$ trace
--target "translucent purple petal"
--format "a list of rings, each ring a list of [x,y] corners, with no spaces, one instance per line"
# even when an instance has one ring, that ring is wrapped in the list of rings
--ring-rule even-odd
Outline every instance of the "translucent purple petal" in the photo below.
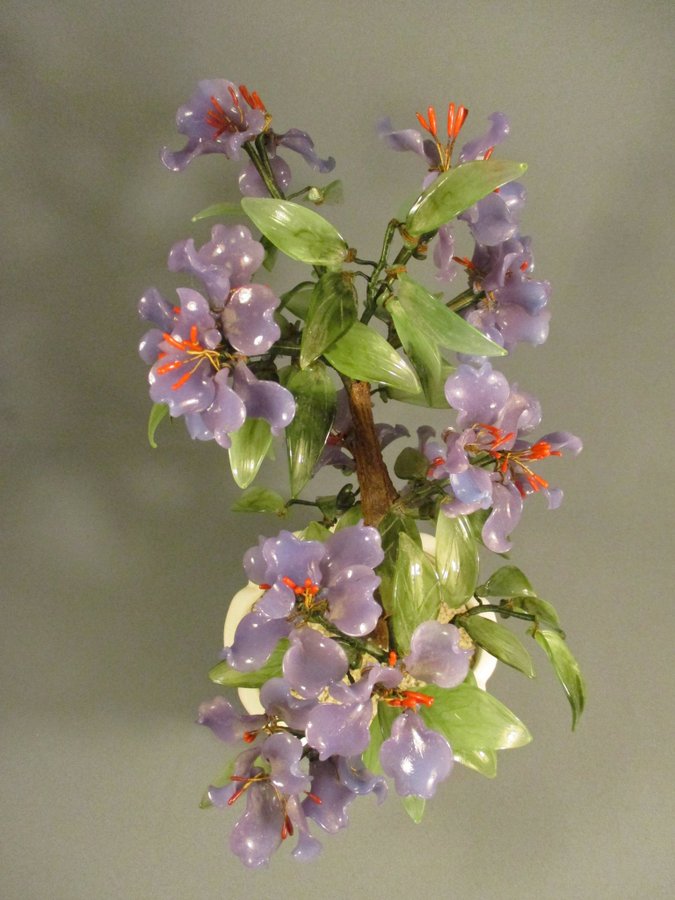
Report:
[[[546,434],[539,441],[550,443],[552,450],[568,453],[574,456],[578,455],[583,448],[582,440],[577,436],[569,432],[562,431]]]
[[[317,823],[321,828],[330,833],[335,833],[349,824],[347,809],[348,805],[355,799],[356,795],[343,784],[339,776],[333,758],[325,761],[310,761],[310,775],[312,779],[311,793],[322,802],[318,803],[309,796],[303,801],[302,806],[306,815]]]
[[[221,697],[216,697],[211,701],[201,704],[199,708],[197,722],[210,728],[214,735],[224,742],[236,742],[242,740],[245,733],[250,732],[256,732],[266,724],[267,720],[266,716],[243,715],[237,712],[228,701]]]
[[[523,503],[520,493],[513,484],[506,485],[495,483],[493,489],[493,508],[492,512],[484,524],[482,531],[482,538],[487,547],[497,553],[504,553],[511,549],[512,544],[507,538],[516,527],[522,514]]]
[[[384,555],[381,545],[381,538],[377,529],[370,526],[364,526],[362,520],[359,524],[342,529],[329,537],[324,544],[326,551],[326,556],[321,565],[326,578],[329,583],[346,568],[354,564],[365,566],[374,569],[383,561]]]
[[[276,581],[265,593],[263,597],[257,603],[256,608],[262,613],[269,618],[284,618],[290,615],[295,606],[296,596],[294,592],[286,585]]]
[[[243,617],[236,629],[234,641],[231,647],[226,649],[225,657],[229,665],[242,672],[255,671],[265,663],[281,638],[288,636],[292,626],[284,619],[269,619],[259,611],[255,610]]]
[[[474,238],[477,242],[487,246],[499,244],[509,239],[516,233],[518,226],[517,211],[511,209],[499,193],[492,192],[473,206],[458,216],[461,220],[466,221]]]
[[[238,183],[241,194],[247,197],[269,197],[268,189],[253,163],[248,163],[241,172]],[[281,157],[277,156],[269,160],[277,184],[284,193],[291,183],[291,169]]]
[[[426,154],[423,137],[421,133],[414,129],[407,129],[394,131],[390,117],[380,119],[376,126],[378,134],[385,142],[388,147],[393,150],[399,152],[410,151],[426,158]]]
[[[331,583],[324,592],[329,605],[327,618],[345,634],[352,636],[364,636],[373,631],[382,612],[380,605],[375,600],[373,595],[380,582],[380,578],[373,573],[372,569],[366,566],[356,565],[344,569],[337,575],[332,577]]]
[[[223,368],[212,378],[215,386],[215,396],[211,405],[200,414],[204,427],[210,431],[213,437],[220,446],[228,449],[231,445],[230,434],[238,430],[244,423],[246,416],[246,409],[240,398],[228,384],[229,370]]]
[[[322,849],[320,842],[309,833],[307,819],[302,804],[297,796],[292,796],[287,799],[286,812],[298,836],[296,846],[292,852],[292,857],[299,862],[308,862],[315,858],[321,853]]]
[[[295,692],[305,698],[316,698],[325,687],[341,680],[346,674],[349,667],[347,657],[341,646],[335,641],[312,628],[304,627],[293,631],[290,638],[291,644],[283,658],[283,674],[286,681]]]
[[[238,362],[234,368],[234,388],[246,406],[247,418],[262,418],[269,422],[272,434],[277,435],[291,422],[295,414],[295,401],[291,392],[275,382],[258,380],[244,362]]]
[[[476,508],[481,508],[485,509],[492,505],[493,493],[493,482],[489,471],[478,467],[471,466],[466,470],[456,475],[450,475],[450,486],[455,497],[460,503],[472,505]]]
[[[453,624],[442,624],[437,621],[428,621],[420,624],[415,630],[411,639],[410,653],[404,659],[405,666],[409,673],[422,681],[446,688],[452,688],[463,682],[468,673],[470,661],[473,654],[473,649],[465,649],[460,646],[461,634]]]
[[[396,440],[402,437],[409,437],[410,433],[406,427],[400,424],[393,426],[386,423],[376,423],[375,428],[380,446],[383,449]]]
[[[264,582],[271,584],[284,578],[289,578],[297,585],[303,585],[308,577],[312,583],[320,583],[321,579],[319,564],[326,554],[325,545],[318,541],[304,541],[283,529],[276,537],[263,540],[261,545],[263,557],[266,563]],[[260,571],[256,556],[256,574]],[[245,568],[248,563],[245,556]],[[250,576],[248,567],[246,572]]]
[[[257,743],[252,747],[248,748],[240,753],[235,760],[232,774],[239,777],[244,778],[250,777],[252,773],[252,767],[259,753],[259,747]],[[223,787],[218,787],[210,786],[208,790],[208,796],[213,805],[219,807],[225,807],[241,783],[231,781]]]
[[[538,426],[542,417],[541,405],[537,398],[528,392],[520,390],[517,385],[513,385],[506,401],[496,421],[499,427],[506,432],[516,432],[520,435],[529,432]]]
[[[335,758],[338,775],[341,781],[349,790],[358,795],[363,795],[374,793],[379,805],[385,800],[388,792],[386,781],[381,777],[375,775],[364,766],[362,759],[358,756],[348,758],[340,757]]]
[[[171,303],[168,302],[156,288],[151,287],[143,294],[138,303],[138,312],[141,317],[158,327],[161,331],[168,332],[172,331],[175,318],[175,312]]]
[[[488,149],[498,145],[504,141],[510,132],[510,125],[506,116],[502,113],[498,112],[494,112],[488,118],[491,124],[487,132],[479,137],[468,142],[463,146],[459,156],[459,162],[462,163],[482,158]]]
[[[164,332],[157,329],[151,329],[143,335],[139,344],[139,354],[142,360],[147,364],[152,366],[157,360],[161,351],[161,345],[164,339]]]
[[[394,721],[390,738],[383,742],[380,752],[380,762],[385,773],[394,779],[397,793],[402,796],[416,796],[429,800],[435,793],[438,783],[448,777],[453,766],[453,755],[450,746],[444,737],[426,727],[420,716],[411,711],[406,711]]]
[[[548,339],[549,325],[551,315],[549,309],[543,309],[535,314],[530,314],[520,305],[499,300],[494,315],[495,324],[502,338],[500,342],[509,352],[518,342],[525,342],[537,346],[542,344]]]
[[[335,166],[335,159],[331,157],[322,160],[316,153],[314,149],[314,143],[309,135],[305,132],[296,128],[292,128],[283,135],[275,135],[275,143],[285,147],[301,155],[306,162],[315,170],[324,173],[332,171]]]
[[[310,789],[310,780],[308,774],[301,767],[303,748],[301,741],[296,737],[286,733],[279,732],[269,736],[260,749],[260,754],[270,765],[270,782],[284,794],[292,795]]]
[[[445,385],[445,394],[449,405],[460,411],[457,420],[459,428],[470,427],[477,423],[493,424],[510,393],[508,381],[502,373],[493,370],[490,362],[485,362],[477,369],[465,364],[460,365],[455,373],[448,378]]]
[[[436,268],[436,280],[447,283],[454,279],[460,269],[459,265],[452,259],[455,253],[455,241],[452,226],[448,225],[443,225],[439,230],[433,253],[433,261]]]
[[[343,704],[328,703],[317,706],[310,715],[307,723],[306,734],[308,744],[319,752],[319,759],[325,760],[334,755],[343,756],[351,756],[361,754],[369,744],[370,736],[369,728],[373,713],[371,699],[361,703]]]
[[[309,715],[316,705],[315,700],[299,699],[291,694],[291,688],[283,678],[273,678],[266,682],[260,690],[260,701],[269,716],[275,716],[292,728],[301,731],[305,730]]]
[[[258,868],[268,865],[271,856],[280,846],[282,839],[281,835],[285,819],[285,814],[276,790],[269,782],[258,782],[252,784],[245,793],[246,801],[246,810],[235,825],[230,837],[230,850],[241,859],[244,865],[250,868]]]
[[[260,284],[248,284],[235,289],[229,297],[221,315],[221,319],[225,336],[234,348],[247,355],[254,355],[266,352],[280,336],[280,329],[274,319],[274,311],[281,302],[268,286]]]

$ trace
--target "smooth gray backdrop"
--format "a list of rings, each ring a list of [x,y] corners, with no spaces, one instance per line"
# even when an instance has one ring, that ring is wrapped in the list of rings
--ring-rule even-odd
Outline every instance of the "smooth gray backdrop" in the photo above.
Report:
[[[637,898],[670,896],[673,753],[672,615],[672,242],[672,2],[303,2],[9,1],[3,5],[2,359],[0,409],[3,458],[2,847],[0,894],[6,900],[198,900],[214,898],[409,898]],[[247,873],[225,848],[234,814],[196,808],[202,791],[225,757],[211,735],[193,724],[197,704],[214,694],[206,673],[216,658],[227,599],[242,581],[240,558],[259,532],[275,533],[279,523],[269,516],[232,518],[227,511],[235,495],[223,450],[190,442],[180,423],[162,428],[159,451],[147,448],[147,373],[137,357],[136,299],[152,283],[169,292],[179,282],[164,269],[171,242],[208,231],[189,222],[196,210],[232,195],[239,166],[211,156],[174,177],[158,164],[159,147],[181,145],[173,124],[175,110],[203,77],[228,77],[260,91],[280,131],[293,125],[310,131],[346,182],[346,201],[328,213],[362,254],[376,254],[384,224],[417,189],[420,161],[386,152],[374,134],[374,120],[389,113],[399,127],[414,126],[414,111],[453,100],[471,108],[466,133],[475,135],[495,108],[511,115],[512,135],[503,155],[530,162],[525,230],[534,235],[538,274],[554,282],[552,334],[544,349],[519,348],[507,372],[542,398],[546,429],[566,428],[583,435],[587,446],[578,461],[552,461],[547,469],[567,493],[563,509],[551,514],[536,500],[529,502],[512,557],[558,607],[588,679],[589,706],[577,734],[571,735],[566,701],[541,657],[534,683],[503,667],[492,682],[496,693],[525,720],[536,738],[526,749],[502,754],[496,781],[460,770],[440,790],[421,827],[409,822],[394,797],[378,809],[370,797],[354,805],[350,829],[326,840],[323,859],[302,869],[281,852],[266,873]],[[261,484],[279,488],[285,477],[282,456],[261,475]],[[282,289],[292,282],[293,266],[281,266],[271,282]],[[390,410],[395,420],[416,424],[415,416]],[[310,174],[293,160],[298,184]]]

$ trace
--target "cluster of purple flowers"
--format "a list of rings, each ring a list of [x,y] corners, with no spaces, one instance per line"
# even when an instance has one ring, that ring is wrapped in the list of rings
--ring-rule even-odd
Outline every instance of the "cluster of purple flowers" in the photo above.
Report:
[[[282,662],[282,675],[266,681],[259,695],[265,715],[239,715],[222,697],[201,706],[199,721],[228,743],[246,743],[235,761],[231,784],[208,791],[215,805],[231,805],[244,793],[247,797],[246,809],[232,831],[231,848],[248,867],[262,866],[290,833],[299,833],[294,855],[298,860],[314,857],[321,846],[308,832],[308,817],[329,833],[347,825],[347,807],[358,795],[374,793],[381,802],[388,791],[385,780],[366,769],[361,756],[370,743],[370,725],[381,702],[400,712],[379,752],[380,768],[393,780],[398,794],[429,799],[451,771],[454,756],[446,737],[427,727],[417,710],[434,702],[424,691],[425,682],[451,689],[466,678],[474,648],[454,625],[431,620],[420,623],[411,636],[409,652],[399,660],[394,652],[381,659],[361,653],[356,669],[349,651],[373,631],[383,611],[373,595],[381,580],[373,571],[384,559],[378,530],[359,523],[331,534],[325,541],[303,540],[284,530],[276,538],[264,538],[244,556],[244,567],[251,582],[261,589],[260,599],[238,625],[232,646],[224,650],[228,665],[245,673],[262,667],[282,637],[290,640]]]

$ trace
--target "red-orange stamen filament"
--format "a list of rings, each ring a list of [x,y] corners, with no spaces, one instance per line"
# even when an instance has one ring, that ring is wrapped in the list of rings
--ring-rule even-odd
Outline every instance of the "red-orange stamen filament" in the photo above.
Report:
[[[421,113],[416,113],[416,117],[418,121],[424,130],[431,133],[429,125],[424,118]]]
[[[483,159],[485,161],[489,159],[490,159],[493,154],[495,148],[494,147],[489,147],[484,154]]]
[[[395,666],[398,658],[396,651],[390,650],[388,657],[388,663],[389,667]]]
[[[435,137],[437,136],[437,125],[435,109],[430,105],[427,110],[427,114],[429,123],[429,130],[431,134]]]
[[[258,585],[261,590],[269,590],[272,586],[269,584],[265,583],[262,583]]]
[[[243,737],[244,742],[248,743],[252,743],[256,740],[257,732],[253,731],[244,732]]]
[[[319,805],[322,804],[322,801],[320,797],[319,797],[315,794],[311,792],[306,792],[306,796],[315,803]]]
[[[457,111],[457,112],[452,133],[452,137],[453,139],[457,137],[468,115],[468,109],[463,106],[460,106]]]

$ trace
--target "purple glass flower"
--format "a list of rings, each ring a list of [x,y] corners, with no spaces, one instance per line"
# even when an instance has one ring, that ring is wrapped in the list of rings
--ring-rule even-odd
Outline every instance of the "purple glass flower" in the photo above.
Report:
[[[448,777],[453,767],[453,753],[445,737],[427,728],[418,714],[410,710],[406,711],[394,721],[390,738],[383,742],[380,752],[380,762],[385,773],[394,779],[397,793],[402,796],[416,796],[429,800],[435,793],[438,783]]]
[[[160,347],[165,335],[173,330],[176,318],[176,312],[174,308],[160,293],[156,288],[151,287],[141,297],[138,304],[138,312],[141,317],[156,326],[144,334],[139,345],[139,354],[142,360],[149,365],[153,365],[161,352]]]
[[[267,723],[268,717],[264,715],[247,715],[237,713],[229,702],[222,697],[216,697],[211,701],[200,704],[197,722],[210,728],[214,735],[224,742],[232,743],[240,741],[252,742],[261,730]]]
[[[272,854],[278,849],[287,833],[286,812],[278,791],[268,780],[253,781],[246,791],[246,810],[236,823],[230,837],[230,850],[241,859],[244,865],[250,868],[259,868],[267,865]]]
[[[428,478],[449,480],[447,490],[453,499],[442,507],[446,514],[452,516],[469,514],[479,509],[493,509],[484,525],[482,535],[484,544],[496,552],[506,552],[510,547],[507,537],[519,521],[525,496],[539,491],[548,497],[549,509],[559,506],[563,494],[557,489],[549,491],[548,483],[532,470],[532,463],[550,456],[559,456],[565,450],[575,455],[581,450],[581,440],[565,431],[546,435],[533,444],[520,438],[533,430],[541,421],[541,408],[536,398],[509,385],[503,374],[492,370],[490,362],[484,362],[478,369],[462,364],[446,383],[445,392],[448,403],[458,411],[457,424],[461,431],[446,429],[443,444],[424,433],[422,451],[430,461]]]
[[[209,153],[221,153],[229,158],[238,159],[242,145],[262,132],[267,121],[264,107],[255,93],[251,95],[243,86],[238,89],[232,82],[222,79],[200,81],[187,103],[178,109],[176,117],[177,130],[188,138],[183,150],[175,151],[164,148],[161,154],[162,163],[172,171],[182,171],[195,157]]]
[[[411,638],[410,652],[403,660],[406,670],[417,679],[446,688],[455,687],[464,681],[468,673],[471,658],[474,652],[472,647],[461,647],[461,634],[458,628],[451,624],[442,624],[438,621],[430,620],[420,624],[415,630]]]
[[[349,825],[347,809],[357,796],[374,793],[379,803],[386,799],[387,785],[383,778],[375,776],[366,769],[359,757],[333,757],[324,761],[314,760],[310,762],[310,775],[312,779],[312,793],[302,803],[305,814],[327,832],[334,833]]]
[[[238,183],[241,194],[246,197],[269,197],[268,189],[253,163],[249,162],[240,173]],[[277,185],[284,193],[291,183],[291,169],[281,157],[277,156],[269,159],[273,175]]]
[[[257,641],[252,632],[288,636],[294,626],[288,618],[292,615],[297,625],[310,618],[314,612],[320,613],[347,635],[364,636],[373,630],[381,613],[381,608],[372,596],[380,581],[373,571],[383,559],[379,533],[373,528],[360,524],[343,529],[332,535],[323,543],[316,541],[304,541],[284,530],[275,538],[260,538],[258,546],[250,549],[244,556],[244,567],[249,580],[264,587],[265,593],[254,610],[242,619],[237,629],[233,646],[227,650],[228,663],[235,668],[259,668],[268,657],[274,645],[255,651]],[[302,644],[312,639],[305,637]]]
[[[347,673],[349,667],[346,654],[339,644],[327,636],[309,627],[304,627],[292,631],[290,637],[290,646],[283,658],[283,675],[290,688],[303,698],[316,698],[324,688],[342,680]]]

